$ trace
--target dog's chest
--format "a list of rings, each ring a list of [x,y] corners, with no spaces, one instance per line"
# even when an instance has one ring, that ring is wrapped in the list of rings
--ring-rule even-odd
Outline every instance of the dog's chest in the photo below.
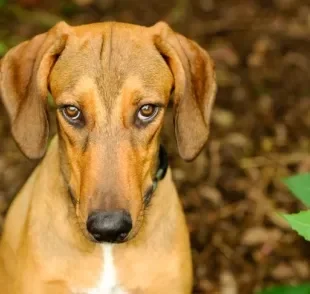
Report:
[[[93,288],[80,290],[81,291],[74,291],[73,294],[128,294],[130,293],[121,288],[118,282],[117,277],[112,250],[113,249],[112,245],[103,245],[103,249],[104,261],[100,277],[96,284]]]

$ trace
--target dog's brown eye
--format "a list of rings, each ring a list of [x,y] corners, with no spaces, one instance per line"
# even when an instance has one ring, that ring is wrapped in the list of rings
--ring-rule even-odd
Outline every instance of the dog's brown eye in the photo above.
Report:
[[[157,114],[159,109],[158,106],[151,104],[146,104],[141,107],[138,113],[138,119],[143,122],[148,122],[152,120]]]
[[[62,109],[61,109],[64,116],[67,120],[69,122],[72,124],[81,124],[83,121],[83,116],[81,110],[79,109],[75,106],[69,105],[62,107]]]
[[[69,118],[74,120],[78,119],[80,115],[80,111],[77,107],[73,106],[68,106],[64,108],[65,113]]]

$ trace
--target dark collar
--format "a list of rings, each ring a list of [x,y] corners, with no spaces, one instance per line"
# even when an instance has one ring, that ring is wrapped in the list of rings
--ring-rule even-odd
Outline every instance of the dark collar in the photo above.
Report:
[[[168,156],[166,151],[162,145],[160,145],[159,154],[159,164],[154,180],[153,178],[152,193],[156,190],[156,189],[158,185],[158,182],[164,178],[167,172],[168,166]]]
[[[149,188],[144,196],[144,199],[143,199],[145,207],[149,205],[152,197],[158,185],[158,182],[164,178],[166,174],[168,167],[168,157],[166,152],[163,146],[161,145],[160,144],[159,155],[159,163],[157,171],[153,180],[152,186]]]

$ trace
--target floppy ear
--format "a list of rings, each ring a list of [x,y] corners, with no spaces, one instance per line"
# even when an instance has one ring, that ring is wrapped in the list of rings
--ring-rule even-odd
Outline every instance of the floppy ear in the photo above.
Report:
[[[168,64],[174,77],[174,99],[173,97],[175,131],[179,152],[182,158],[186,160],[192,160],[198,155],[206,142],[209,134],[210,116],[211,111],[216,92],[216,86],[214,66],[209,54],[196,43],[172,31],[168,25],[164,22],[160,22],[151,27],[154,31],[154,41],[157,48]]]
[[[49,74],[59,55],[64,49],[69,30],[69,26],[62,21],[54,27],[47,33],[36,36],[32,40],[24,42],[10,50],[1,61],[0,66],[0,96],[9,115],[12,133],[15,140],[23,153],[28,157],[33,159],[42,157],[45,153],[49,130],[47,108],[47,104],[48,84]]]

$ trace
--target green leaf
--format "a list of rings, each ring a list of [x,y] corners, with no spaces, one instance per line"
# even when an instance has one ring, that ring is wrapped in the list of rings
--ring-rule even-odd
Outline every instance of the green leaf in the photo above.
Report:
[[[52,93],[48,92],[47,101],[49,106],[53,108],[56,108],[56,105],[54,99],[51,94]]]
[[[4,42],[0,41],[0,57],[5,56],[3,55],[7,52],[8,48]]]
[[[306,210],[308,211],[303,211],[296,214],[283,214],[283,216],[288,222],[294,230],[298,232],[298,234],[305,238],[308,241],[310,241],[310,210]]]
[[[303,202],[306,206],[310,207],[310,173],[309,173],[298,175],[284,179],[284,182],[296,197]]]
[[[261,294],[310,294],[310,284],[302,284],[304,285],[292,286],[278,286],[274,287],[264,290],[261,292],[258,293]]]

